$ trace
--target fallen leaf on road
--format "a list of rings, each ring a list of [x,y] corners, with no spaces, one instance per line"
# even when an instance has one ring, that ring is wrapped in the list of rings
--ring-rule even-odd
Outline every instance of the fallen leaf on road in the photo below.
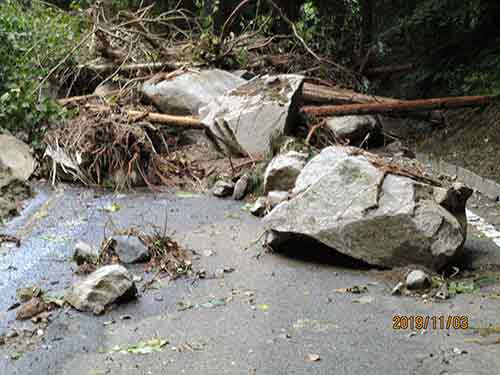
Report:
[[[483,340],[478,338],[474,338],[472,339],[465,339],[465,342],[468,343],[475,343],[481,345],[481,346],[492,345],[500,344],[500,338],[491,340],[492,339],[485,339]]]
[[[299,319],[301,320],[297,320],[297,322],[293,324],[293,328],[296,329],[310,329],[318,331],[325,331],[332,328],[338,328],[338,326],[334,321],[328,320],[319,320],[303,319]]]
[[[115,203],[113,203],[107,206],[100,210],[112,213],[120,211],[121,208],[119,204]]]
[[[15,360],[17,360],[21,358],[23,354],[22,352],[15,352],[11,354],[10,355],[10,359]]]
[[[305,360],[308,362],[315,362],[320,361],[320,355],[318,354],[313,354],[309,353],[305,356]]]
[[[176,196],[179,198],[197,198],[200,196],[197,194],[188,192],[180,191],[176,193]]]
[[[259,310],[266,311],[269,309],[269,305],[265,304],[258,304],[257,307]]]
[[[365,304],[369,304],[373,302],[374,301],[374,297],[370,296],[364,296],[360,298],[353,301],[353,303]]]
[[[346,293],[359,294],[363,293],[368,292],[368,288],[365,286],[359,286],[355,285],[355,286],[347,288],[343,288],[335,289],[335,292],[340,293]]]
[[[475,285],[474,280],[464,280],[462,281],[452,281],[450,282],[448,287],[448,291],[451,295],[462,294],[470,294],[480,289]]]
[[[185,311],[194,308],[194,305],[188,302],[180,301],[181,302],[177,302],[177,310],[180,311]]]
[[[228,301],[225,299],[220,298],[218,299],[212,299],[207,302],[200,305],[201,307],[208,308],[214,308],[214,307],[226,305]]]
[[[160,352],[165,345],[169,343],[167,342],[169,341],[156,338],[146,341],[142,341],[135,345],[132,345],[126,348],[122,348],[121,346],[117,345],[113,346],[109,351],[110,353],[131,354],[136,354],[141,355],[150,354],[154,352]]]

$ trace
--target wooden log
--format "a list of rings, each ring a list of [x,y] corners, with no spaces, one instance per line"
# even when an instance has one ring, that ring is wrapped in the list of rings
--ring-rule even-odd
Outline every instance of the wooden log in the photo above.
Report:
[[[127,110],[126,112],[128,116],[138,117],[142,117],[146,120],[153,122],[172,126],[183,127],[195,128],[200,129],[205,129],[206,127],[197,117],[191,116],[176,116],[158,113],[150,112],[144,112],[131,110]]]
[[[404,101],[384,103],[352,104],[348,105],[306,106],[301,109],[304,114],[318,116],[334,116],[357,115],[382,114],[403,113],[417,111],[424,111],[439,110],[468,107],[471,106],[482,106],[490,103],[495,97],[489,96],[467,96],[463,97],[453,97]]]
[[[191,116],[177,116],[159,113],[144,111],[128,110],[124,110],[125,114],[134,121],[144,120],[156,123],[175,127],[179,127],[199,129],[206,129],[206,126],[197,117]],[[99,105],[86,105],[85,108],[91,111],[107,113],[111,111],[110,107]]]
[[[380,103],[399,102],[399,100],[391,98],[363,94],[347,89],[333,88],[326,86],[313,84],[307,82],[303,84],[302,94],[302,98],[304,102],[323,104],[351,104],[374,103]]]

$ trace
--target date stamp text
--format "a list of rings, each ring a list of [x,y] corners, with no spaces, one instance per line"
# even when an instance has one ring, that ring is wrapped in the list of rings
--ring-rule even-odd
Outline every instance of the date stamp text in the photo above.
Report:
[[[394,315],[392,321],[394,330],[425,330],[429,329],[438,330],[448,330],[452,329],[457,330],[464,330],[469,328],[469,319],[467,316],[451,315],[437,315],[433,316],[417,315]]]

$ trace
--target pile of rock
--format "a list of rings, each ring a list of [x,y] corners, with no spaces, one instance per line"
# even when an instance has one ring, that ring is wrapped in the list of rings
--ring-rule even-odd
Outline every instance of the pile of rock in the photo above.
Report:
[[[324,244],[339,252],[372,265],[386,267],[420,264],[432,269],[439,269],[457,254],[465,243],[467,226],[465,212],[465,204],[472,191],[464,186],[431,179],[405,168],[387,164],[378,156],[350,147],[333,146],[326,149],[306,163],[306,156],[292,153],[277,156],[268,166],[265,176],[265,189],[268,193],[267,197],[256,202],[253,211],[259,215],[271,210],[264,219],[267,229],[266,244],[272,247],[285,245],[296,236],[311,238]],[[270,200],[270,194],[276,191],[282,191],[276,201]]]
[[[107,265],[97,269],[80,282],[72,286],[70,290],[66,293],[65,301],[78,310],[83,311],[87,311],[99,314],[103,313],[106,307],[116,302],[120,302],[127,301],[136,297],[137,290],[133,276],[123,265],[113,264],[115,265]],[[148,247],[136,236],[120,235],[116,235],[106,241],[119,262],[123,264],[129,264],[140,263],[148,261],[150,256]],[[98,249],[84,242],[78,242],[75,247],[73,258],[77,265],[81,266],[86,264],[97,265],[103,256],[102,249]]]

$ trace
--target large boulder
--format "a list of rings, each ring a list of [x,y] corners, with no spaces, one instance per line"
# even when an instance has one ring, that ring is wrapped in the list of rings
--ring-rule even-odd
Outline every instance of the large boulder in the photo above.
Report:
[[[296,179],[306,164],[307,156],[308,155],[294,151],[290,151],[284,154],[281,154],[272,159],[265,171],[264,176],[264,194],[274,190],[281,191],[287,191],[293,189]]]
[[[136,297],[137,291],[132,275],[127,269],[120,265],[109,265],[98,269],[81,282],[72,286],[66,295],[65,300],[73,307],[80,311],[89,311],[100,315],[104,310],[106,306],[116,302],[128,300]]]
[[[237,87],[246,82],[244,79],[225,71],[215,69],[210,70],[194,71],[187,71],[168,80],[164,80],[159,82],[154,78],[144,83],[141,90],[146,97],[161,111],[168,114],[187,115],[197,115],[200,108],[206,105],[216,98]]]
[[[201,108],[199,114],[202,122],[208,126],[211,134],[211,139],[217,148],[227,153],[243,156],[265,154],[271,151],[273,142],[282,136],[290,133],[295,122],[298,112],[297,99],[301,91],[303,77],[299,75],[285,75],[269,76],[265,76],[256,78],[216,99],[205,107]]]
[[[427,182],[389,172],[376,166],[380,160],[373,155],[348,147],[328,147],[309,162],[298,177],[293,192],[293,198],[280,204],[264,218],[268,231],[268,245],[275,246],[288,241],[296,235],[312,238],[342,253],[370,264],[385,267],[419,264],[435,269],[441,268],[460,250],[466,238],[465,203],[473,191],[461,185],[441,186]]]
[[[331,117],[326,119],[326,126],[335,133],[336,137],[349,140],[351,145],[358,145],[365,140],[368,135],[370,137],[366,140],[370,144],[379,140],[381,133],[381,129],[375,116],[368,115],[364,116],[347,116]]]
[[[30,147],[13,136],[4,134],[0,134],[0,189],[15,180],[24,181],[28,180],[34,171],[36,163],[31,153]]]

